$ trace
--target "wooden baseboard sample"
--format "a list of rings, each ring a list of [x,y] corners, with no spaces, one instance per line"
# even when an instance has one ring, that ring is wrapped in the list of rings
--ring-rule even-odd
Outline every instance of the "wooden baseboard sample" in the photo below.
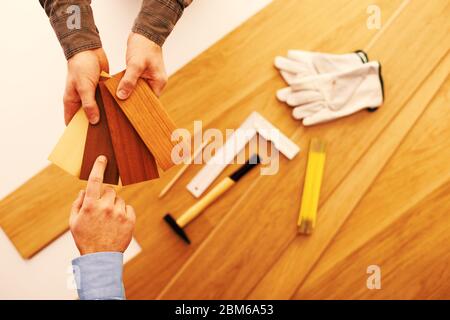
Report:
[[[121,72],[104,82],[107,88],[123,111],[155,158],[158,164],[164,171],[172,167],[174,164],[171,158],[171,152],[176,143],[171,141],[171,134],[176,128],[174,123],[148,84],[143,79],[139,79],[135,89],[127,100],[121,100],[116,97],[116,91],[124,72]]]
[[[103,83],[99,82],[99,87],[107,120],[118,168],[121,181],[124,186],[145,181],[154,179],[159,177],[159,175],[155,159],[144,143],[123,112],[117,104]]]
[[[83,154],[85,146],[87,132],[89,123],[84,111],[81,107],[69,123],[60,139],[50,155],[49,154],[48,160],[71,175],[78,177],[80,175],[80,171],[83,158]]]
[[[97,86],[96,93],[96,99],[100,114],[100,121],[95,125],[89,124],[87,132],[86,141],[83,158],[80,175],[80,179],[87,180],[92,169],[94,163],[98,156],[103,155],[107,157],[108,163],[104,175],[104,183],[111,184],[118,184],[119,174],[116,160],[113,148],[106,115],[105,112],[104,107],[99,88]]]

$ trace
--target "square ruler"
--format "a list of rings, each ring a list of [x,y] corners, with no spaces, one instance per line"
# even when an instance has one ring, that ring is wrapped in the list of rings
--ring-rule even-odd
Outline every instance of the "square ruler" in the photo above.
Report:
[[[301,149],[291,140],[283,134],[277,128],[261,115],[257,112],[252,112],[241,125],[240,127],[229,136],[226,142],[221,148],[217,150],[215,154],[208,162],[187,185],[187,189],[196,197],[200,197],[203,193],[213,182],[228,165],[232,162],[236,155],[240,153],[251,139],[258,133],[265,139],[272,142],[275,148],[289,159],[292,160]]]

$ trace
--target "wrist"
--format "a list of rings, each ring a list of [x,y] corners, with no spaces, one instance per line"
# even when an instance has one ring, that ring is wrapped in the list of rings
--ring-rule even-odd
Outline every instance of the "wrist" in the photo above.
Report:
[[[94,48],[90,49],[82,50],[76,53],[67,60],[68,66],[73,65],[79,65],[79,67],[85,67],[87,62],[87,61],[91,61],[89,64],[92,69],[92,61],[96,61],[94,62],[98,64],[98,73],[100,74],[101,71],[109,72],[109,65],[107,57],[102,47],[98,48]]]
[[[66,57],[67,62],[78,54],[89,51],[93,51],[102,48],[102,44],[100,40],[98,42],[96,41],[89,41],[85,43],[81,41],[74,41],[77,42],[75,46],[71,47],[73,48],[64,49],[64,53]]]
[[[80,251],[80,256],[83,257],[94,255],[107,254],[115,254],[124,255],[122,254],[124,253],[119,250],[110,250],[106,249],[104,250],[92,250]]]
[[[79,248],[80,256],[86,256],[94,254],[103,253],[114,253],[123,254],[123,251],[116,248],[106,248],[108,247],[101,248],[97,248],[93,247],[91,248],[87,247],[89,248]]]

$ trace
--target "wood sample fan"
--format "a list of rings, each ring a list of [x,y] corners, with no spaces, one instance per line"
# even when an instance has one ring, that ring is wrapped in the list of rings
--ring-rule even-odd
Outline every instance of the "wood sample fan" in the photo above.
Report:
[[[48,159],[63,170],[86,181],[95,160],[100,155],[105,155],[108,159],[108,163],[105,173],[104,182],[110,184],[119,184],[119,176],[123,186],[159,178],[158,165],[164,171],[175,165],[171,159],[171,152],[176,143],[171,140],[171,134],[177,128],[148,84],[143,79],[139,79],[135,89],[127,100],[120,100],[114,95],[124,72],[111,76],[102,72],[100,81],[96,91],[96,101],[99,108],[100,122],[94,125],[90,124],[82,108],[75,115],[67,127]]]

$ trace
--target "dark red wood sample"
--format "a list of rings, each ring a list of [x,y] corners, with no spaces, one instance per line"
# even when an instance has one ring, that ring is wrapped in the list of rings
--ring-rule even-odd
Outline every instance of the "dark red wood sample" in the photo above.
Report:
[[[172,152],[177,143],[172,140],[172,134],[176,129],[175,124],[147,82],[143,78],[138,79],[137,83],[133,91],[126,100],[117,99],[116,92],[121,79],[124,75],[124,71],[115,75],[104,82],[106,87],[121,109],[125,114],[147,147],[152,153],[160,168],[165,171],[175,165],[172,159]]]
[[[158,178],[159,176],[156,162],[154,157],[144,143],[126,116],[108,90],[104,84],[100,82],[99,86],[107,119],[110,133],[118,167],[122,185],[127,185],[141,182]]]
[[[80,179],[87,180],[92,169],[94,162],[99,155],[103,155],[107,157],[108,161],[104,176],[104,183],[111,184],[118,184],[119,177],[119,173],[108,126],[107,119],[99,88],[97,86],[95,97],[96,95],[96,101],[99,108],[100,116],[100,122],[94,125],[89,124],[81,169],[80,175]]]

